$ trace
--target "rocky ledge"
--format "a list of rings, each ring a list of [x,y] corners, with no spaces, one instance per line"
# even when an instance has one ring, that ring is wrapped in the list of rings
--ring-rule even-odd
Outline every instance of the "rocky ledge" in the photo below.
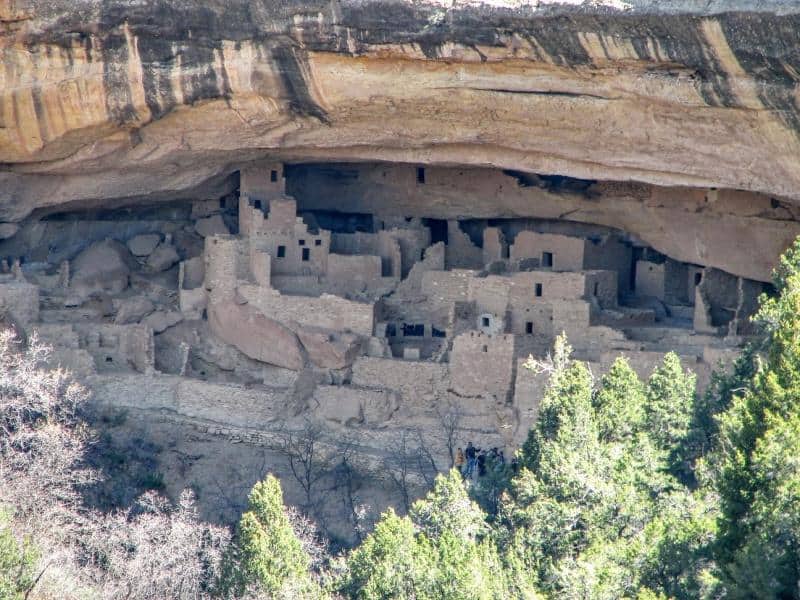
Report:
[[[13,223],[40,209],[130,202],[135,198],[216,197],[237,184],[229,175],[243,162],[269,156],[282,161],[391,161],[423,164],[489,166],[529,173],[565,175],[584,179],[749,190],[791,201],[800,200],[800,122],[797,84],[800,71],[800,13],[799,2],[709,2],[699,11],[695,2],[624,1],[521,5],[423,1],[203,0],[5,0],[0,11],[0,219]]]

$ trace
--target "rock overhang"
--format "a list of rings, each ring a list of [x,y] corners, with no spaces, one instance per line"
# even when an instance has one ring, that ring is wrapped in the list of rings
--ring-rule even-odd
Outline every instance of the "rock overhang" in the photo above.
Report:
[[[0,45],[4,58],[0,160],[4,161],[0,199],[6,220],[18,220],[37,208],[71,203],[179,197],[237,170],[238,164],[266,156],[293,161],[380,161],[443,165],[485,166],[590,179],[752,190],[794,201],[800,198],[799,131],[796,88],[800,62],[800,2],[713,2],[699,10],[690,2],[507,3],[367,2],[262,2],[94,1],[77,3],[51,0],[18,2],[3,17]]]

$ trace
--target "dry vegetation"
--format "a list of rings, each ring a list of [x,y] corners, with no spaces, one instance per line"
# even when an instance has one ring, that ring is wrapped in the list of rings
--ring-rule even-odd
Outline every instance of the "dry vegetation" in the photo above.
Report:
[[[35,550],[28,555],[30,576],[4,592],[12,598],[68,600],[72,598],[179,598],[194,599],[206,597],[219,567],[222,553],[230,538],[228,530],[199,523],[192,493],[184,492],[175,506],[154,492],[145,493],[128,508],[102,512],[85,501],[85,495],[101,476],[99,470],[90,467],[97,441],[81,416],[89,393],[63,370],[45,368],[51,351],[34,336],[23,343],[9,329],[0,333],[0,505],[10,516],[8,526],[19,548],[26,544]]]

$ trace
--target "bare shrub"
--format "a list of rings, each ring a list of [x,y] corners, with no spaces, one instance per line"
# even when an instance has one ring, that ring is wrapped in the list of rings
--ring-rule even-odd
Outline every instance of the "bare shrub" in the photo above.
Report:
[[[16,520],[26,522],[26,530],[36,532],[42,529],[50,532],[69,528],[74,521],[74,514],[80,502],[79,487],[93,480],[97,476],[81,462],[91,438],[88,430],[78,414],[89,396],[88,391],[71,378],[70,374],[62,369],[48,370],[42,367],[50,358],[51,348],[41,343],[34,333],[24,348],[11,330],[5,330],[0,333],[0,503],[15,506]]]
[[[93,561],[96,580],[104,598],[154,598],[195,599],[205,597],[218,572],[223,550],[230,538],[227,529],[199,524],[193,493],[184,490],[176,507],[153,492],[145,493],[132,508],[100,519],[88,538],[84,537],[84,558]]]
[[[0,504],[12,507],[15,515],[11,525],[16,534],[30,536],[38,547],[41,558],[35,568],[36,576],[27,598],[63,600],[91,597],[130,600],[160,598],[195,599],[208,598],[207,585],[214,578],[229,535],[226,529],[199,523],[192,493],[184,492],[176,506],[152,492],[143,495],[131,508],[107,514],[87,508],[82,502],[83,486],[97,479],[98,473],[86,467],[86,454],[94,440],[80,413],[90,394],[64,370],[45,368],[52,351],[33,334],[25,346],[8,330],[0,332]]]
[[[431,488],[438,471],[434,458],[420,431],[416,430],[403,430],[391,445],[393,452],[384,459],[384,463],[387,475],[401,496],[405,510],[408,511],[414,496],[414,490],[422,487]]]

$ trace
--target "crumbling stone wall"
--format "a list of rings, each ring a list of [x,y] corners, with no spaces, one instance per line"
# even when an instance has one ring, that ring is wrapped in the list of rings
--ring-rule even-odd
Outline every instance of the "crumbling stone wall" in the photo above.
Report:
[[[468,300],[470,280],[475,277],[475,271],[458,269],[446,271],[427,271],[422,274],[421,285],[422,294],[433,301],[440,303],[464,302]]]
[[[483,247],[482,251],[483,257],[483,264],[487,265],[495,261],[505,260],[509,258],[509,247],[503,233],[499,228],[493,227],[487,227],[483,233]]]
[[[271,290],[258,286],[245,284],[238,287],[243,298],[251,305],[273,320],[283,323],[295,323],[306,326],[319,327],[336,331],[348,331],[368,337],[372,335],[374,324],[374,304],[353,301],[325,293],[320,297],[286,296],[275,290]]]
[[[93,357],[98,371],[132,370],[147,374],[154,372],[154,349],[153,330],[145,325],[135,324],[121,325],[94,323],[82,323],[78,322],[73,324],[73,328],[81,339],[81,347],[85,348]]]
[[[555,271],[579,271],[584,268],[585,260],[585,242],[582,238],[578,238],[560,235],[539,233],[528,231],[518,233],[511,247],[510,254],[512,260],[519,260],[529,258],[538,258],[540,262],[540,268],[550,267]],[[548,255],[552,263],[547,266]]]
[[[508,399],[513,389],[515,361],[515,340],[513,335],[488,335],[478,332],[469,332],[457,336],[453,341],[453,346],[450,356],[450,379],[453,390],[459,395],[493,397],[504,402]]]
[[[469,237],[461,228],[458,221],[454,220],[448,220],[447,225],[448,238],[446,249],[446,265],[448,269],[455,269],[459,268],[476,269],[480,268],[484,265],[483,256],[483,251],[477,246],[472,241]]]

